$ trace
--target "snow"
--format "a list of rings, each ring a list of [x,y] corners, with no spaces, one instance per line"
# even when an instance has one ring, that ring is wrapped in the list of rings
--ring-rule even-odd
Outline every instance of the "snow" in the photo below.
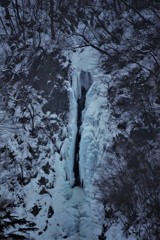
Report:
[[[102,221],[100,220],[102,216],[99,212],[94,209],[100,208],[99,203],[95,200],[91,200],[87,191],[82,189],[83,188],[76,187],[72,189],[71,187],[74,183],[74,176],[73,172],[75,144],[77,131],[77,101],[81,96],[81,88],[84,87],[87,91],[93,80],[91,74],[93,74],[95,68],[94,64],[98,62],[98,54],[94,60],[88,57],[88,49],[87,52],[83,51],[83,52],[77,54],[77,52],[72,55],[72,63],[70,71],[71,84],[68,89],[68,93],[70,105],[70,109],[68,119],[68,132],[67,137],[63,142],[60,153],[56,158],[55,165],[56,163],[56,181],[54,191],[54,199],[56,199],[56,203],[52,202],[55,210],[54,217],[54,223],[60,222],[57,224],[60,226],[51,225],[55,227],[54,234],[54,239],[61,239],[60,234],[60,227],[63,232],[67,233],[67,239],[71,240],[74,239],[79,239],[96,240],[101,231]],[[90,135],[90,131],[89,127],[85,129]],[[87,69],[85,62],[88,61],[88,65]],[[60,159],[61,155],[62,161],[58,161],[58,157]],[[90,48],[90,55],[94,54],[92,53]],[[91,158],[89,154],[89,160]],[[90,177],[88,174],[88,180]],[[81,62],[82,58],[84,60]],[[90,154],[92,155],[92,150]],[[93,158],[95,157],[93,153]],[[94,132],[94,125],[93,130]]]
[[[7,140],[10,136],[10,135],[14,134],[16,129],[15,128],[13,125],[13,124],[9,118],[9,117],[6,113],[3,108],[5,107],[1,105],[2,100],[0,98],[0,147],[3,147],[7,141]]]
[[[94,73],[99,71],[100,65],[100,53],[96,50],[91,47],[87,47],[82,49],[77,49],[77,51],[75,52],[70,52],[69,57],[69,58],[71,62],[71,66],[74,68],[79,69],[86,72],[94,72]]]
[[[105,127],[105,119],[107,119],[108,111],[104,111],[103,106],[106,106],[106,99],[104,89],[106,89],[106,86],[97,81],[98,82],[93,83],[93,84],[89,90],[86,97],[86,105],[85,109],[83,113],[83,122],[81,128],[81,132],[80,153],[80,171],[81,181],[83,181],[84,186],[87,190],[85,191],[90,191],[89,188],[93,185],[89,184],[91,183],[93,179],[93,175],[97,166],[97,159],[99,154],[98,152],[100,147],[99,146],[99,141],[98,136],[102,134],[103,134]],[[99,94],[103,94],[101,93],[104,92],[104,96],[98,97]]]
[[[114,82],[111,76],[103,73],[99,68],[99,54],[94,50],[86,47],[85,51],[79,52],[78,51],[71,56],[72,63],[71,65],[74,70],[74,77],[72,81],[78,80],[83,87],[87,90],[85,105],[82,115],[82,124],[80,129],[81,137],[79,155],[79,163],[80,179],[84,189],[85,195],[84,201],[81,207],[79,222],[79,230],[80,232],[79,239],[97,240],[100,234],[101,234],[104,216],[103,207],[101,203],[97,200],[97,196],[95,183],[97,176],[99,167],[113,159],[113,156],[103,150],[112,144],[113,136],[114,138],[118,134],[116,122],[113,121],[109,104],[107,98],[108,89]],[[124,237],[121,224],[113,225],[106,233],[107,239],[114,240],[136,240],[132,237]],[[79,91],[78,84],[72,86],[73,90],[78,99],[81,95]]]
[[[82,114],[82,124],[80,129],[81,137],[79,155],[79,167],[81,183],[84,189],[76,188],[69,191],[67,189],[65,195],[68,200],[67,208],[72,216],[72,222],[75,215],[75,209],[78,211],[76,216],[78,235],[72,235],[72,237],[66,239],[96,240],[101,233],[104,219],[104,213],[102,204],[97,199],[96,194],[95,181],[98,167],[99,167],[106,157],[104,150],[104,143],[109,146],[113,138],[117,133],[116,123],[109,124],[111,116],[110,107],[107,101],[107,94],[108,86],[113,83],[110,75],[105,75],[99,68],[100,55],[94,50],[90,48],[87,48],[83,51],[77,51],[71,54],[71,80],[72,86],[69,90],[70,107],[68,131],[69,136],[67,140],[67,144],[64,142],[63,146],[61,151],[66,154],[66,146],[68,143],[68,156],[66,156],[66,170],[67,176],[70,175],[69,182],[72,177],[71,168],[73,171],[74,151],[74,147],[77,131],[77,101],[81,96],[81,88],[83,87],[87,90],[85,108]],[[116,239],[126,239],[123,235],[120,226],[117,231]],[[114,239],[115,228],[111,228],[109,234],[110,239]]]
[[[99,68],[100,55],[94,50],[90,48],[86,48],[82,51],[76,51],[70,55],[71,62],[70,75],[71,84],[68,84],[69,110],[67,127],[61,127],[61,139],[59,133],[54,133],[55,144],[54,148],[48,141],[48,146],[41,146],[40,157],[40,161],[37,165],[38,175],[34,178],[25,186],[16,188],[14,193],[8,192],[2,189],[10,199],[14,198],[17,202],[17,196],[25,200],[15,208],[15,213],[19,216],[25,217],[29,220],[36,223],[37,231],[28,232],[28,237],[37,240],[45,240],[49,239],[60,240],[64,239],[73,240],[97,240],[102,230],[102,226],[104,222],[104,213],[102,204],[97,199],[94,183],[96,176],[97,168],[104,160],[106,156],[104,153],[104,142],[109,145],[112,139],[117,133],[116,127],[113,122],[109,126],[110,118],[110,109],[107,100],[107,94],[108,84],[112,81],[111,76],[105,75]],[[87,92],[85,106],[82,114],[81,137],[79,159],[80,176],[82,184],[84,188],[77,187],[73,187],[75,179],[73,171],[74,163],[76,135],[77,133],[77,100],[81,98],[81,89],[83,86]],[[16,153],[19,161],[23,158],[28,156],[25,144],[20,146],[17,141],[11,138],[7,141],[12,151]],[[112,240],[126,240],[123,236],[120,226],[112,226],[107,234],[107,239]],[[27,133],[22,136],[23,142],[31,144],[34,148],[38,144],[36,139],[30,139]],[[46,115],[53,122],[58,121],[57,116],[48,111]],[[47,175],[42,168],[47,162],[50,167]],[[34,215],[32,210],[36,205],[40,211]],[[50,155],[45,154],[48,147],[53,148]],[[53,210],[53,215],[49,217],[49,210],[51,206]],[[44,184],[39,182],[42,178],[48,181]],[[42,110],[39,108],[35,110],[40,114]],[[38,116],[35,123],[39,124]],[[17,115],[21,112],[17,108]],[[128,240],[135,240],[132,238],[128,238]],[[21,147],[21,152],[18,148]]]
[[[27,105],[30,109],[23,114],[19,103],[19,108],[15,105],[17,94],[18,84],[13,86],[14,90],[13,99],[9,101],[8,106],[14,110],[17,117],[13,124],[0,104],[0,148],[7,147],[13,155],[11,163],[7,158],[7,150],[1,149],[0,158],[1,180],[5,182],[0,190],[0,195],[10,199],[14,199],[16,206],[14,214],[36,223],[37,230],[28,233],[28,239],[41,240],[60,240],[64,239],[73,240],[97,240],[102,231],[102,227],[105,222],[103,205],[98,200],[98,194],[96,184],[101,169],[105,166],[108,171],[112,170],[112,162],[117,160],[113,152],[108,151],[117,135],[122,132],[125,137],[130,132],[132,125],[127,112],[122,113],[120,108],[113,110],[121,114],[121,121],[125,120],[129,126],[124,130],[118,130],[117,125],[119,120],[115,121],[108,99],[108,88],[128,76],[128,72],[137,71],[137,63],[145,67],[143,77],[148,76],[148,69],[154,69],[157,48],[146,50],[146,54],[135,63],[130,56],[123,59],[129,64],[119,69],[120,62],[115,62],[115,66],[110,76],[103,73],[100,53],[91,47],[76,47],[81,45],[81,40],[75,34],[67,40],[64,36],[65,45],[64,49],[73,47],[74,51],[70,50],[64,50],[68,61],[59,60],[67,70],[69,64],[69,83],[66,79],[66,88],[68,92],[69,103],[68,126],[61,125],[57,115],[48,111],[45,115],[41,107],[33,97],[37,96],[41,101],[42,95],[28,89],[30,96],[30,100],[33,100],[34,111],[31,105]],[[114,19],[114,13],[109,9],[105,12],[96,4],[97,16],[103,22],[105,18],[111,36],[107,35],[103,46],[96,37],[103,32],[98,24],[94,36],[89,28],[90,23],[86,24],[87,17],[78,27],[77,33],[84,33],[91,42],[113,55],[117,52],[130,54],[133,45],[135,44],[134,50],[142,52],[145,45],[144,41],[147,36],[143,28],[143,34],[138,35],[139,30],[135,30],[140,17],[131,11],[122,11],[118,19]],[[26,36],[27,49],[25,58],[18,64],[11,63],[11,67],[16,77],[23,68],[24,75],[28,70],[29,66],[28,59],[32,60],[31,56],[32,48],[42,47],[46,54],[52,53],[64,43],[59,29],[58,43],[53,43],[51,37],[49,17],[43,8],[35,14],[40,18],[40,28],[44,27],[45,31],[35,28],[34,38],[29,38],[26,29],[23,29]],[[82,113],[82,123],[80,128],[79,165],[81,187],[74,187],[75,179],[73,170],[74,166],[76,136],[79,130],[77,125],[79,114],[78,101],[82,96],[82,88],[86,91],[85,107]],[[40,131],[36,133],[39,137],[31,137],[32,121],[22,126],[18,121],[22,116],[31,119],[32,109],[37,129],[46,130],[43,117],[58,128],[56,133],[51,129],[52,136],[46,136]],[[137,240],[132,236],[124,237],[122,224],[118,221],[111,224],[105,234],[107,240]],[[14,55],[14,44],[11,51],[4,39],[6,33],[2,27],[2,46],[0,50],[1,57],[0,65],[4,63],[6,56]],[[24,178],[29,171],[30,176],[29,183],[22,185],[18,181],[17,176],[22,174],[21,166],[26,164],[33,170],[24,172]],[[31,1],[31,12],[26,12],[25,21],[28,17],[28,23],[33,21],[36,1]],[[151,10],[139,11],[149,21],[156,19]],[[127,87],[122,93],[116,96],[113,105],[119,100],[127,95]],[[17,26],[15,14],[12,7],[9,10],[15,27]],[[39,158],[30,158],[31,153],[27,148],[32,147]],[[11,177],[16,176],[14,184],[9,185],[6,179]],[[1,7],[0,12],[5,24],[5,8]],[[19,61],[22,44],[14,57]],[[119,39],[120,43],[108,40],[112,35]],[[53,80],[51,73],[51,78],[47,80],[48,87]],[[33,211],[34,206],[40,211],[34,215]],[[91,9],[89,5],[85,10],[90,15]],[[47,163],[49,167],[48,172],[43,170]],[[151,27],[149,39],[155,29]],[[68,15],[64,20],[71,24]],[[159,103],[153,103],[155,108],[159,108]],[[6,25],[9,36],[11,27]],[[37,176],[32,176],[32,171],[36,171]],[[118,29],[122,30],[123,34],[118,34]],[[142,36],[142,44],[137,44],[140,40]],[[55,76],[63,81],[62,76]],[[53,212],[49,215],[50,206]],[[153,78],[151,85],[155,86]],[[23,9],[20,2],[19,9]],[[44,137],[46,141],[40,143]],[[37,57],[41,54],[39,49]],[[52,90],[48,98],[53,94]],[[40,63],[45,59],[41,58]],[[0,70],[5,71],[1,66]],[[129,24],[130,19],[133,24]],[[158,30],[158,20],[156,24]],[[54,87],[58,86],[57,82]],[[107,62],[107,55],[105,61]]]
[[[124,237],[122,230],[122,227],[120,223],[118,223],[120,224],[116,223],[114,224],[113,224],[107,232],[106,236],[107,238],[107,240],[136,240],[136,238],[132,236],[126,237],[128,238]]]

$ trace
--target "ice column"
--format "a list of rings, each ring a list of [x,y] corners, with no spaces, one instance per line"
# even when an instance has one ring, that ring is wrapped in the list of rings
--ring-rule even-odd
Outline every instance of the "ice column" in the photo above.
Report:
[[[80,71],[77,69],[72,69],[70,74],[71,78],[72,93],[74,93],[70,95],[70,121],[69,125],[71,126],[70,131],[70,136],[72,139],[68,142],[72,145],[68,147],[70,150],[69,151],[73,153],[71,154],[70,155],[70,159],[72,162],[72,170],[74,173],[74,186],[82,186],[82,183],[80,182],[79,167],[79,153],[80,149],[79,149],[81,138],[80,128],[82,123],[82,112],[85,106],[85,103],[86,93],[90,86],[92,82],[92,78],[90,72]]]

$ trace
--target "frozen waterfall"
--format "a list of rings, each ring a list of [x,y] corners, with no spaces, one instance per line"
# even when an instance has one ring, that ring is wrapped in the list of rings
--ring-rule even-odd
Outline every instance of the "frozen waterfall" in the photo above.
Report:
[[[74,155],[73,163],[74,181],[74,186],[82,186],[82,184],[80,180],[81,178],[79,174],[79,153],[80,149],[79,149],[81,138],[81,134],[80,129],[82,122],[82,112],[85,106],[85,102],[86,94],[88,90],[92,83],[92,77],[90,72],[86,72],[78,69],[72,69],[71,72],[70,77],[71,75],[71,84],[74,96],[75,97],[69,100],[74,101],[74,105],[73,102],[71,105],[76,107],[76,109],[74,109],[76,122],[76,128],[74,125],[74,129],[76,129],[76,133],[73,134],[73,138],[72,144],[74,144],[74,147],[71,148],[74,149],[74,154],[72,154],[72,156]]]
[[[75,100],[81,99],[82,95],[82,89],[86,89],[84,90],[87,91],[92,83],[92,77],[90,72],[88,72],[81,70],[81,71],[78,69],[72,69],[71,72],[71,83],[75,98],[77,99]]]

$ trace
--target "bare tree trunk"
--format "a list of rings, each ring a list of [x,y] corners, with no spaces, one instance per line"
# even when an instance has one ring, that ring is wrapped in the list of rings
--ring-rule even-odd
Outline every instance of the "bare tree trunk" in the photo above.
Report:
[[[51,23],[50,21],[51,32],[52,40],[56,39],[55,38],[55,34],[54,23],[54,2],[53,1],[55,0],[50,0],[50,19]]]

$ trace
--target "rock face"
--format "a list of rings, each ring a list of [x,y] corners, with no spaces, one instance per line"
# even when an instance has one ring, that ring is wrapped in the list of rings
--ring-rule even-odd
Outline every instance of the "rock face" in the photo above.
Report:
[[[66,77],[68,72],[68,68],[67,67],[63,67],[57,60],[57,54],[56,50],[50,54],[42,57],[33,63],[30,70],[29,75],[30,82],[33,87],[39,91],[43,91],[43,95],[47,100],[47,101],[44,107],[44,111],[50,111],[57,114],[63,114],[68,111],[69,106],[67,92],[65,82]],[[35,65],[37,64],[38,66]]]

